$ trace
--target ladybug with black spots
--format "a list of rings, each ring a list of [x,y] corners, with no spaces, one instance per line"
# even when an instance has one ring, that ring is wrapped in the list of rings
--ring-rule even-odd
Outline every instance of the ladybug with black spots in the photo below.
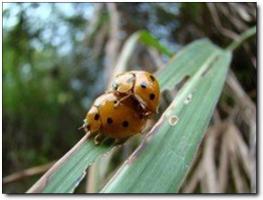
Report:
[[[91,136],[95,136],[95,143],[99,144],[102,139],[109,138],[113,138],[117,141],[124,141],[131,136],[142,132],[146,123],[146,118],[141,114],[143,113],[140,106],[138,104],[133,98],[126,98],[122,100],[122,103],[118,103],[123,96],[118,96],[113,92],[108,92],[98,97],[94,102],[91,108],[84,119],[84,123],[82,127],[86,132],[90,132]]]
[[[131,71],[129,72],[121,73],[114,78],[112,84],[112,90],[118,95],[123,95],[123,97],[117,102],[120,103],[127,98],[131,96],[135,97],[135,98],[143,109],[146,111],[145,114],[147,116],[158,112],[158,109],[160,101],[160,91],[159,84],[155,77],[151,73],[144,71]]]

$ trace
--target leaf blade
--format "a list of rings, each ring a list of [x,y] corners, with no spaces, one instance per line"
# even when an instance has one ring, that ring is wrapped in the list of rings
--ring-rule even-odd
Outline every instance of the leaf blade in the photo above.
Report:
[[[53,167],[36,182],[27,192],[30,193],[38,193],[42,192],[47,193],[64,193],[73,192],[76,186],[81,180],[83,177],[84,171],[98,158],[104,154],[112,150],[112,146],[105,147],[101,145],[96,147],[91,140],[84,142],[80,144],[75,145],[74,150],[71,155],[62,161],[60,160],[59,166]],[[147,47],[148,46],[155,48],[161,52],[165,54],[170,53],[156,38],[146,31],[138,31],[131,35],[127,41],[126,41],[115,69],[117,72],[124,71],[125,67],[135,48],[138,42],[144,43]],[[58,163],[54,164],[57,165]]]
[[[88,139],[88,135],[85,135],[71,150],[60,159],[26,192],[29,193],[68,193],[73,192],[75,188],[77,183],[83,178],[84,171],[99,157],[111,150],[113,146],[111,145],[103,145],[99,146],[95,145],[93,141]]]
[[[153,128],[151,133],[147,137],[144,143],[137,150],[123,165],[116,174],[105,187],[100,191],[103,193],[163,193],[177,192],[186,174],[195,153],[203,137],[204,132],[207,127],[214,108],[221,92],[231,58],[230,52],[225,52],[215,46],[214,53],[209,56],[210,60],[207,64],[207,59],[203,59],[204,67],[201,66],[189,82],[189,84],[182,88],[182,92],[178,95],[172,104],[163,115],[157,125]],[[179,116],[179,122],[175,127],[171,126],[168,121],[171,116]],[[188,93],[193,95],[191,102],[186,107],[184,101]],[[208,68],[209,70],[203,78],[202,75]],[[196,87],[192,87],[190,82],[195,80],[197,82],[191,83]],[[204,100],[204,95],[208,95],[208,99]],[[188,90],[185,93],[183,89]]]
[[[54,193],[73,192],[75,188],[83,177],[84,172],[86,168],[92,164],[96,159],[112,149],[112,146],[94,146],[93,141],[86,141],[79,145],[78,144],[78,149],[71,154],[71,158],[67,159],[58,169],[54,170],[49,173],[45,174],[42,178],[42,185],[35,184],[28,192],[37,192]],[[198,68],[195,66],[196,62],[182,62],[178,64],[176,69],[181,67],[185,65],[189,67],[174,76],[170,76],[168,80],[164,77],[167,73],[163,73],[161,72],[157,74],[157,77],[160,81],[162,91],[166,89],[172,89],[174,85],[172,85],[177,83],[187,74],[191,76],[196,73]],[[189,45],[186,49],[182,50],[176,57],[177,61],[181,59],[186,59],[189,57],[181,54],[185,54],[185,52],[192,51],[191,55],[195,55],[196,49],[196,43],[201,47],[209,48],[209,51],[205,51],[201,53],[204,58],[211,56],[211,51],[222,52],[217,47],[213,45],[207,40],[201,40]],[[130,46],[134,46],[136,40],[138,40],[138,34],[133,37],[132,45]],[[167,65],[167,68],[175,67]],[[206,62],[210,63],[210,61],[206,59]],[[193,70],[189,71],[189,68]],[[182,97],[185,95],[181,95],[181,99]],[[172,79],[172,81],[169,80]]]

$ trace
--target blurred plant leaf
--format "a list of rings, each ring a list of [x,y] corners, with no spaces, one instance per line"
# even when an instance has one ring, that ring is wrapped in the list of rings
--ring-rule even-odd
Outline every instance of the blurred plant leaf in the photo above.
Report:
[[[138,42],[145,45],[145,46],[150,47],[155,49],[164,55],[170,57],[173,55],[171,51],[161,43],[160,44],[159,40],[154,37],[150,32],[146,31],[137,31],[130,36],[125,43],[123,48],[121,52],[117,63],[114,69],[113,75],[114,74],[115,74],[125,71],[129,59],[134,52],[137,44]]]
[[[166,68],[157,74],[162,90],[174,88],[176,84],[183,80],[185,76],[189,76],[189,80],[179,92],[175,100],[163,115],[158,123],[147,136],[147,142],[150,138],[148,145],[141,145],[145,147],[138,158],[130,163],[125,163],[116,177],[104,188],[103,192],[165,192],[169,192],[177,190],[187,170],[200,142],[220,93],[225,77],[226,72],[230,59],[230,54],[223,51],[206,40],[199,40],[189,45],[178,54],[174,60],[173,58]],[[75,188],[84,176],[86,170],[96,159],[112,149],[112,145],[106,146],[96,146],[85,136],[82,140],[39,180],[28,192],[35,192],[58,193],[73,192]],[[174,116],[180,117],[177,126],[171,126],[168,121],[175,120]],[[184,102],[186,98],[189,98],[190,93],[193,99],[187,106]],[[159,177],[153,182],[155,176]],[[201,75],[207,71],[207,75]],[[159,173],[163,173],[161,177]],[[132,175],[134,177],[128,178]]]
[[[77,144],[73,147],[74,151],[65,155],[61,160],[56,163],[56,166],[51,168],[44,176],[28,190],[29,193],[34,192],[56,193],[73,192],[75,188],[85,175],[87,167],[91,165],[96,159],[98,157],[111,150],[113,146],[97,146],[92,143],[94,142],[89,140],[84,142],[82,138],[82,142]],[[158,40],[154,38],[151,34],[145,31],[140,31],[133,34],[126,42],[118,61],[118,63],[115,69],[119,66],[125,66],[123,62],[127,63],[131,53],[132,53],[138,41],[142,41],[149,46],[156,48],[160,51],[166,52],[167,55],[168,50],[164,46],[160,44]],[[75,168],[72,166],[77,166]]]
[[[114,176],[102,190],[102,193],[173,193],[178,191],[185,177],[200,143],[203,137],[210,120],[219,97],[224,83],[231,58],[231,53],[228,51],[224,51],[205,40],[194,43],[182,51],[158,76],[163,89],[172,89],[178,81],[187,76],[189,77],[172,103],[149,133],[145,136],[144,140],[136,150],[126,161]]]
[[[153,36],[150,32],[146,31],[140,31],[136,33],[139,35],[139,41],[145,45],[149,47],[155,48],[156,49],[163,54],[168,56],[169,57],[173,55],[171,51],[161,43],[160,42],[160,41]]]

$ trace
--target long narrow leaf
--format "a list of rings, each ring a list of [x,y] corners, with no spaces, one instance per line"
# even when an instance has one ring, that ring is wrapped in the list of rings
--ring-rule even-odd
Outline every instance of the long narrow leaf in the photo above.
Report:
[[[163,88],[171,89],[178,80],[182,79],[182,75],[190,76],[188,80],[172,103],[162,116],[158,122],[146,136],[144,141],[122,166],[101,192],[108,193],[173,193],[178,191],[185,177],[200,143],[203,137],[222,89],[226,76],[227,71],[231,58],[230,52],[224,51],[212,45],[207,41],[199,41],[184,50],[177,57],[164,71],[159,74],[159,79]]]
[[[146,31],[139,31],[138,33],[140,36],[140,42],[149,47],[152,47],[156,49],[162,53],[163,54],[168,56],[168,57],[172,56],[172,52],[169,49],[159,42],[159,40],[154,37],[150,32]]]
[[[73,192],[86,173],[86,169],[93,163],[94,163],[96,159],[112,149],[112,145],[104,146],[102,145],[98,146],[94,145],[92,140],[86,141],[86,136],[76,145],[64,156],[45,174],[26,192],[31,193],[66,193]],[[155,48],[164,54],[171,54],[167,48],[165,47],[155,38],[148,32],[144,31],[138,31],[131,36],[126,42],[123,49],[119,59],[116,68],[115,66],[117,72],[123,71],[123,69],[126,65],[130,57],[138,42],[141,42],[148,46]]]
[[[92,141],[88,140],[87,141],[85,136],[78,144],[46,173],[36,184],[32,186],[28,192],[33,192],[60,193],[73,192],[75,188],[83,177],[87,168],[99,157],[112,149],[111,145],[106,146],[102,145],[98,146],[94,145]],[[195,75],[199,73],[200,75],[200,67],[204,70],[209,67],[212,62],[213,66],[215,61],[221,61],[217,58],[225,57],[221,50],[212,44],[207,40],[200,40],[189,45],[177,55],[175,60],[173,59],[164,70],[157,74],[157,78],[159,79],[162,91],[166,89],[171,89],[186,76],[190,77],[194,80]],[[190,91],[190,89],[186,90],[184,89],[187,85],[186,84],[176,99],[183,99],[186,95],[184,91]],[[115,188],[108,185],[104,191],[109,192],[109,188]],[[183,116],[178,115],[180,123]],[[196,99],[195,94],[193,94],[193,99]],[[179,107],[178,104],[176,112],[178,112]],[[145,190],[141,192],[146,192],[149,190]],[[135,42],[138,38],[134,38]],[[131,45],[135,45],[134,41]],[[196,86],[196,84],[192,84],[190,85]],[[121,183],[121,179],[117,179]],[[217,95],[220,93],[217,90]],[[166,143],[162,144],[166,146]],[[178,128],[177,124],[175,127]],[[217,84],[221,83],[222,81]]]
[[[42,176],[26,193],[68,193],[73,192],[86,173],[87,167],[91,165],[96,159],[112,149],[112,145],[95,145],[93,141],[88,139],[86,134],[75,146],[56,163],[51,167],[51,169]]]
[[[136,47],[136,46],[139,42],[145,45],[145,46],[153,48],[157,50],[161,53],[169,57],[173,55],[172,54],[170,50],[162,44],[160,43],[158,39],[155,38],[152,34],[147,31],[139,31],[134,33],[133,33],[125,43],[122,51],[119,57],[118,63],[116,64],[115,71],[119,73],[120,72],[124,71],[125,66],[126,66],[129,59],[134,52]]]

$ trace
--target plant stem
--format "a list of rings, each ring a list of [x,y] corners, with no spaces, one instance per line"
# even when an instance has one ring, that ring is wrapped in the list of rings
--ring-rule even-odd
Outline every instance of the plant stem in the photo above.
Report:
[[[233,51],[238,47],[247,39],[252,36],[256,34],[256,26],[255,26],[242,33],[239,38],[231,43],[227,48],[227,50]]]
[[[14,173],[3,178],[3,184],[7,184],[13,182],[18,181],[26,177],[32,176],[43,173],[44,172],[48,170],[54,163],[54,161],[51,162],[46,164],[33,167],[17,172]]]

